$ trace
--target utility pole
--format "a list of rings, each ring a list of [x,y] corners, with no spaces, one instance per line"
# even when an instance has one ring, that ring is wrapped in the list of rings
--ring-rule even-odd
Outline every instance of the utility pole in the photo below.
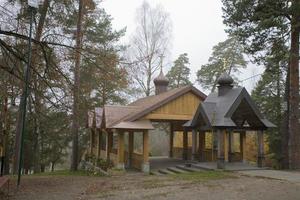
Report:
[[[24,70],[24,87],[22,97],[22,101],[21,99],[22,104],[20,105],[22,114],[21,115],[21,127],[20,125],[21,130],[20,133],[21,133],[20,137],[19,154],[19,160],[17,186],[20,186],[22,168],[23,166],[23,152],[25,128],[27,105],[27,100],[29,87],[30,71],[31,64],[32,50],[32,34],[33,22],[34,14],[36,10],[38,7],[38,0],[28,0],[28,5],[30,16],[30,27],[28,39],[28,49],[27,66],[25,63]]]

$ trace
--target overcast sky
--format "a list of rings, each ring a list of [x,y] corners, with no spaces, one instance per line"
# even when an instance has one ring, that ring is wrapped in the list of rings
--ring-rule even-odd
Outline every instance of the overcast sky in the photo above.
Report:
[[[222,22],[222,5],[221,0],[151,0],[147,1],[153,6],[159,4],[163,5],[165,11],[169,13],[173,24],[173,33],[171,54],[169,60],[173,61],[182,53],[187,53],[190,60],[191,78],[194,82],[196,78],[196,71],[200,69],[200,66],[207,63],[208,59],[212,52],[212,47],[218,43],[226,39],[225,26]],[[114,28],[119,29],[127,27],[127,31],[125,36],[122,40],[125,44],[135,29],[135,17],[136,9],[142,4],[143,0],[104,0],[102,5],[105,9],[113,18],[113,24]],[[245,69],[240,75],[240,79],[242,80],[262,72],[264,68],[249,64],[246,71]],[[250,91],[254,86],[259,77],[256,77],[243,82],[243,85]],[[198,85],[194,85],[200,89],[202,88]],[[208,93],[208,90],[203,92]]]

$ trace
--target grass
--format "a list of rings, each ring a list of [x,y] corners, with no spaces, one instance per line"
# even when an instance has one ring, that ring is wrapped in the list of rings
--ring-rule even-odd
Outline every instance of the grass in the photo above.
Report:
[[[58,171],[50,172],[38,173],[30,175],[31,176],[102,176],[98,174],[94,174],[91,172],[86,171],[82,170],[73,171],[67,170],[56,170]]]
[[[171,175],[173,178],[177,179],[190,181],[197,182],[202,182],[212,180],[216,180],[230,178],[235,178],[235,177],[232,173],[223,171],[203,171],[199,172],[194,172],[177,174]]]

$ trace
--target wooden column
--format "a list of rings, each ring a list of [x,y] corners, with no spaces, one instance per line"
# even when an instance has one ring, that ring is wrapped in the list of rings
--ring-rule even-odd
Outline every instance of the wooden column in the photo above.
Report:
[[[227,131],[224,132],[225,135],[224,138],[225,136],[224,141],[224,158],[225,162],[229,162],[229,135]]]
[[[183,160],[187,160],[188,158],[188,134],[187,130],[184,130],[183,133],[183,156],[182,154]]]
[[[263,131],[257,131],[258,148],[257,159],[257,166],[259,167],[263,167],[264,165],[264,144]]]
[[[229,134],[229,162],[233,162],[234,152],[235,154],[234,149],[234,135],[233,131],[230,131]]]
[[[148,130],[144,130],[143,133],[143,158],[142,171],[146,173],[149,173],[150,172],[149,157],[149,137]]]
[[[207,134],[203,131],[199,131],[199,145],[198,149],[199,159],[200,162],[204,162],[205,160],[205,134]]]
[[[193,129],[192,132],[192,160],[196,160],[197,156],[197,130]]]
[[[95,129],[93,128],[91,128],[90,137],[90,149],[89,150],[91,155],[93,155],[93,151],[94,139],[94,135]]]
[[[169,144],[169,157],[172,158],[173,158],[173,147],[174,143],[173,145],[174,141],[174,131],[172,121],[170,124],[170,137],[169,141],[170,139]]]
[[[225,168],[224,155],[224,150],[225,144],[224,146],[225,136],[225,131],[223,130],[217,130],[217,135],[218,139],[217,137],[218,147],[217,168],[219,169],[223,169]]]
[[[132,131],[130,131],[128,137],[128,166],[131,167],[132,167],[132,159],[134,148],[134,132]]]
[[[97,146],[97,158],[98,160],[101,156],[101,150],[102,140],[101,142],[102,138],[102,133],[101,129],[97,129],[98,134],[97,141],[98,139]]]
[[[124,143],[124,132],[122,130],[118,130],[117,135],[118,133],[118,137],[117,154],[117,168],[120,169],[125,169],[125,164],[124,166],[125,160]]]
[[[246,163],[246,132],[244,131],[242,132],[240,132],[240,151],[242,159],[242,162],[245,163]]]
[[[112,142],[111,139],[112,141],[112,134],[114,133],[106,132],[106,159],[109,160],[110,160],[110,155],[112,144],[111,146]]]

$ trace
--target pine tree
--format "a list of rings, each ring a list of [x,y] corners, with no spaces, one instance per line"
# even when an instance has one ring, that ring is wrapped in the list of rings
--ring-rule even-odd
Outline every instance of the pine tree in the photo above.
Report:
[[[200,70],[198,70],[197,75],[197,80],[202,87],[206,89],[210,89],[213,93],[215,91],[217,84],[217,80],[221,74],[225,72],[231,75],[234,79],[238,79],[234,75],[239,72],[240,69],[245,68],[247,63],[244,58],[244,50],[238,40],[236,36],[233,36],[213,47],[213,51],[211,56],[208,61],[208,64],[202,65]]]
[[[187,66],[191,63],[189,63],[189,59],[187,53],[182,53],[184,54],[180,54],[178,58],[174,61],[174,65],[173,66],[167,74],[166,76],[169,80],[169,87],[174,88],[176,88],[184,86],[191,85],[191,83],[189,79],[190,73],[190,68]]]
[[[294,0],[290,1],[280,0],[275,1],[269,0],[248,1],[228,0],[222,0],[223,4],[224,18],[224,23],[229,27],[228,32],[238,35],[240,40],[248,53],[250,53],[256,57],[255,61],[259,62],[265,59],[265,54],[269,52],[274,43],[276,43],[281,40],[290,44],[289,53],[289,75],[288,88],[289,92],[288,105],[289,105],[288,112],[288,134],[289,142],[288,151],[289,168],[300,168],[300,143],[299,120],[299,44],[300,26],[299,22],[300,16],[300,0]]]

